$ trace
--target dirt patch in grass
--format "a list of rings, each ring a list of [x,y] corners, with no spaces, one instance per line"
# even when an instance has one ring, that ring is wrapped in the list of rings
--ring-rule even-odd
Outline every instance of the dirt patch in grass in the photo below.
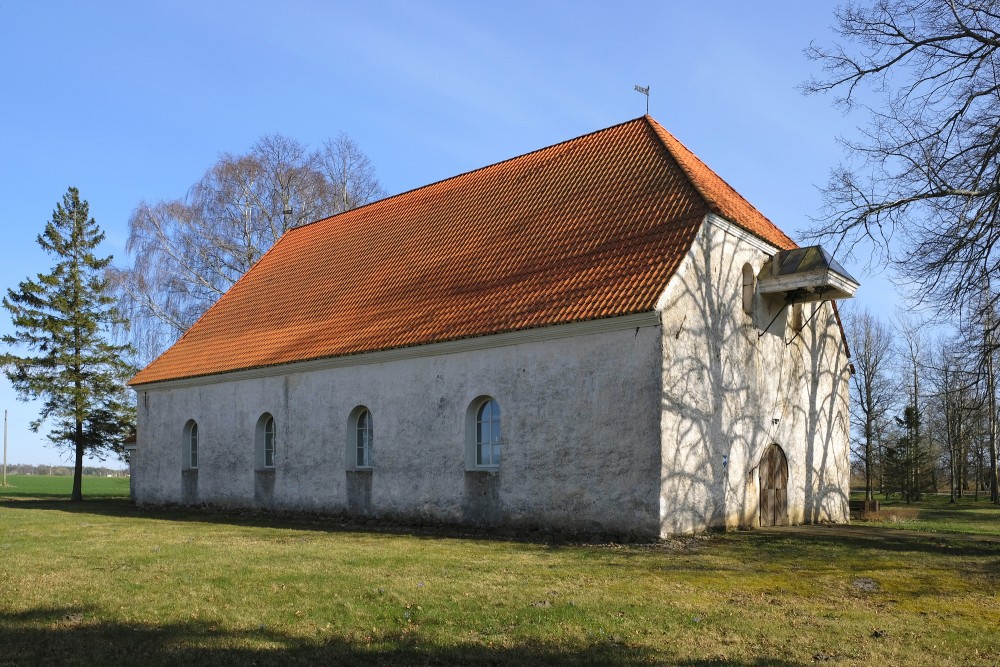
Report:
[[[859,514],[859,521],[875,522],[897,524],[911,523],[918,520],[920,515],[920,509],[912,507],[904,507],[897,506],[883,508],[877,511],[864,511]]]

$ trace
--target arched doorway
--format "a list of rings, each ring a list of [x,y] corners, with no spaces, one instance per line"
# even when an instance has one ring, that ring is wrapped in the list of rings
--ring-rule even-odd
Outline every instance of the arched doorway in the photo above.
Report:
[[[770,444],[763,453],[759,466],[760,486],[760,526],[788,525],[787,491],[788,473],[787,461],[782,449],[776,444]]]

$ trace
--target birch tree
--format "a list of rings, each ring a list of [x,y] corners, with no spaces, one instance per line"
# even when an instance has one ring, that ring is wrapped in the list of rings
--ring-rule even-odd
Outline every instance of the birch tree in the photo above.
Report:
[[[135,259],[131,265],[116,267],[110,271],[122,307],[131,322],[131,337],[142,362],[148,362],[179,337],[289,229],[368,203],[384,195],[370,160],[351,139],[344,134],[326,143],[321,150],[309,150],[304,144],[278,134],[260,138],[246,155],[223,154],[184,198],[154,203],[140,202],[131,216],[126,251]]]

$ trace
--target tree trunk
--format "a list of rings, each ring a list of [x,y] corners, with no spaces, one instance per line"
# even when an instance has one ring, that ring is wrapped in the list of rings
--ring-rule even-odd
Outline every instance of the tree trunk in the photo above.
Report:
[[[957,497],[964,497],[968,478],[968,451],[965,434],[962,435],[957,444],[958,457],[956,465],[957,479]]]
[[[980,485],[981,476],[982,460],[981,455],[977,451],[976,463],[976,467],[974,487],[974,499],[977,503],[979,499]]]
[[[911,443],[912,448],[910,452],[911,458],[910,472],[911,494],[915,499],[919,500],[920,454],[920,424],[921,414],[919,408],[918,357],[916,353],[913,356],[913,407],[914,411],[913,428],[913,437]],[[907,497],[907,503],[911,499]]]
[[[949,456],[950,503],[956,503],[956,486],[957,468],[956,464],[957,460],[956,453],[957,443],[959,438],[955,436],[955,424],[953,424],[954,416],[950,407],[950,398],[946,395],[944,400],[945,414],[945,433]]]
[[[993,351],[989,350],[987,365],[987,382],[989,418],[990,480],[990,499],[995,504],[1000,504],[1000,475],[998,469],[998,428],[998,420],[1000,416],[997,411],[996,384],[996,378],[994,374]]]
[[[82,477],[84,450],[83,435],[83,425],[82,420],[76,419],[75,456],[75,460],[73,486],[71,496],[71,501],[80,503],[83,499],[82,492]]]
[[[864,453],[865,459],[865,500],[869,503],[873,500],[872,451],[872,442],[874,429],[873,424],[874,417],[872,413],[872,391],[869,382],[866,388],[867,408],[865,419],[865,449]]]

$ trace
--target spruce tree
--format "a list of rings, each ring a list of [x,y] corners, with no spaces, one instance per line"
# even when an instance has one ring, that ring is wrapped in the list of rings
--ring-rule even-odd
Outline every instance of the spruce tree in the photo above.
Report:
[[[41,400],[40,417],[30,425],[36,433],[45,421],[52,425],[47,437],[55,446],[72,450],[75,460],[72,501],[81,501],[83,459],[86,452],[99,457],[109,451],[121,452],[126,438],[134,428],[135,409],[124,385],[135,369],[128,363],[130,348],[108,342],[115,327],[125,325],[111,298],[105,271],[112,257],[98,258],[94,252],[105,236],[89,213],[89,207],[76,188],[69,188],[36,242],[57,261],[50,272],[22,281],[16,291],[9,288],[2,304],[11,314],[15,333],[3,335],[3,342],[11,348],[0,356],[0,363],[22,401]]]

